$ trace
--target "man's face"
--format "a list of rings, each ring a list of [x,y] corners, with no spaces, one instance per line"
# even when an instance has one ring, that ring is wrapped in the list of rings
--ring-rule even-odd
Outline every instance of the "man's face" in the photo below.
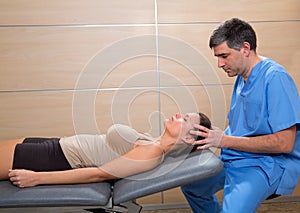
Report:
[[[242,47],[239,51],[228,47],[227,43],[225,42],[224,42],[219,45],[213,48],[214,54],[218,59],[218,67],[223,69],[227,74],[229,77],[233,77],[239,75],[243,75],[245,71],[245,64],[244,59],[243,48]]]

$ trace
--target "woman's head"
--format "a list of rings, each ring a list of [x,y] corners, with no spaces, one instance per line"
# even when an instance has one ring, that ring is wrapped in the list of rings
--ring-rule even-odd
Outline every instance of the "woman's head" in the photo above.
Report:
[[[165,126],[166,130],[172,137],[180,139],[183,138],[193,138],[196,140],[200,140],[201,138],[195,136],[190,134],[190,131],[195,129],[194,126],[195,124],[199,124],[208,128],[211,129],[211,123],[209,118],[204,114],[200,112],[198,113],[189,113],[183,114],[183,115],[178,113],[173,116],[170,118],[165,120]]]
[[[201,113],[189,113],[182,115],[178,113],[177,114],[168,119],[165,120],[165,134],[172,137],[175,141],[174,142],[172,150],[169,154],[174,155],[181,155],[184,153],[189,153],[192,151],[196,150],[197,146],[192,146],[191,147],[190,142],[203,139],[200,137],[195,136],[197,135],[193,135],[189,132],[192,130],[199,130],[194,128],[194,124],[199,124],[204,126],[207,128],[211,129],[211,124],[210,120],[205,114]],[[186,142],[189,141],[189,143]]]

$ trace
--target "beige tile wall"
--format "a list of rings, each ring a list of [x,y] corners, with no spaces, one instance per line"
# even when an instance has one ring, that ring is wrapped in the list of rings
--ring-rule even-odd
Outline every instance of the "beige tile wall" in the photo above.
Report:
[[[44,2],[32,0],[0,0],[0,140],[29,136],[63,136],[78,133],[104,133],[112,123],[125,123],[131,125],[138,130],[157,135],[161,132],[162,120],[176,112],[202,111],[209,115],[215,125],[224,128],[234,79],[227,78],[216,66],[216,60],[208,46],[208,37],[219,22],[232,17],[239,17],[251,22],[258,34],[258,52],[274,59],[283,64],[291,74],[300,89],[300,75],[297,69],[300,65],[299,59],[300,55],[300,0],[277,0],[261,1],[233,0],[205,1],[191,0],[187,1],[177,0],[133,0],[129,1],[117,0],[67,0],[63,1],[55,0]],[[139,199],[140,203],[164,203],[185,202],[180,190],[176,188],[165,192],[156,194]],[[300,194],[298,188],[294,194]]]

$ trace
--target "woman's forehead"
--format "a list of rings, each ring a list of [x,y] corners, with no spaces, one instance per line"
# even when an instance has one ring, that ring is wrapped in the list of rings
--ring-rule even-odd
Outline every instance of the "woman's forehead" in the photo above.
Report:
[[[200,115],[197,113],[186,113],[185,115],[189,117],[190,117],[191,121],[194,123],[195,123],[199,124],[200,122]]]

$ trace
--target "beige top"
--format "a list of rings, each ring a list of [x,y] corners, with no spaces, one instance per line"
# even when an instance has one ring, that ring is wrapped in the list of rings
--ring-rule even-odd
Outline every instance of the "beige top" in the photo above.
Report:
[[[123,155],[129,151],[134,147],[135,142],[139,139],[145,140],[153,143],[154,141],[152,137],[148,135],[140,133],[128,126],[119,124],[111,126],[108,130],[106,135],[77,135],[69,137],[65,137],[60,139],[60,144],[62,149],[65,156],[72,168],[93,167],[99,166]]]

